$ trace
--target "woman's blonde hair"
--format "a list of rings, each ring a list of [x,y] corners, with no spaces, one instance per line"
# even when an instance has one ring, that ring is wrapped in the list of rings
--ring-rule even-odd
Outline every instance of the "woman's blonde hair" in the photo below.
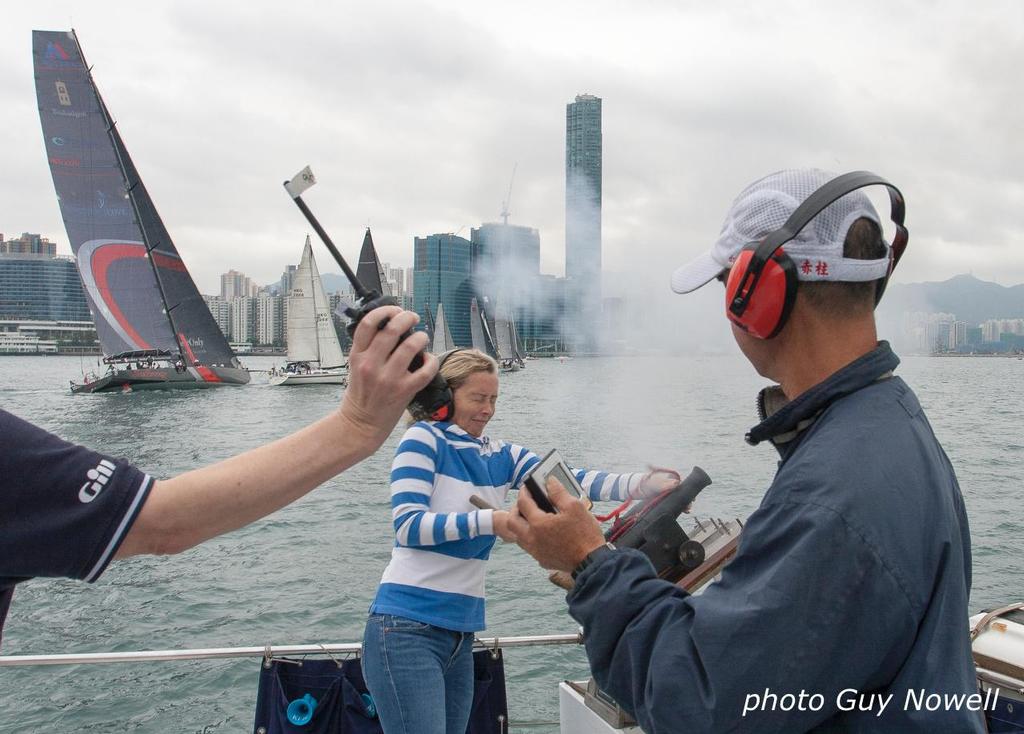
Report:
[[[481,372],[497,374],[498,366],[495,360],[479,350],[468,348],[461,348],[449,353],[444,359],[439,371],[453,392],[463,385],[471,375]],[[420,409],[410,410],[412,422],[431,419],[429,414]]]

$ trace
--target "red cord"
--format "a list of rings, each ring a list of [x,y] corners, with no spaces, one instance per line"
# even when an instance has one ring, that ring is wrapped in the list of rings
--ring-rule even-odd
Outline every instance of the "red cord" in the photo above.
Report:
[[[595,519],[602,523],[612,519],[617,519],[624,510],[630,505],[634,498],[629,498],[613,511],[605,515],[595,515]]]

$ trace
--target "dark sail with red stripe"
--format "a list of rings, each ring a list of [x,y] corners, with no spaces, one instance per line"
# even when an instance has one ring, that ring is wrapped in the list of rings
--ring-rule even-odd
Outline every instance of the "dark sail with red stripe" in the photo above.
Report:
[[[145,350],[163,350],[180,356],[184,364],[210,371],[206,368],[240,366],[193,282],[143,184],[93,80],[73,32],[33,31],[33,52],[38,105],[49,164],[69,240],[76,258],[103,351],[108,356]]]

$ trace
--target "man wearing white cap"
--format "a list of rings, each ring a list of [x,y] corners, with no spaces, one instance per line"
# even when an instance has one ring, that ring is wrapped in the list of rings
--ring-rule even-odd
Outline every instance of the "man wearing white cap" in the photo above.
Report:
[[[969,531],[961,493],[952,468],[911,389],[892,373],[899,361],[886,342],[877,340],[873,310],[907,241],[902,194],[885,180],[864,171],[838,176],[814,169],[776,172],[751,184],[736,197],[714,248],[672,274],[672,289],[685,294],[717,278],[726,284],[725,310],[740,348],[759,373],[777,383],[758,395],[760,422],[745,436],[751,445],[770,440],[781,456],[776,477],[747,523],[735,558],[700,596],[658,579],[643,553],[608,546],[597,523],[558,486],[550,486],[559,515],[542,513],[524,492],[509,526],[521,545],[545,567],[573,572],[576,584],[568,597],[570,614],[584,626],[588,658],[597,684],[637,718],[645,732],[984,731],[967,629],[971,561]],[[896,234],[891,245],[883,241],[878,215],[861,189],[875,184],[888,188]]]

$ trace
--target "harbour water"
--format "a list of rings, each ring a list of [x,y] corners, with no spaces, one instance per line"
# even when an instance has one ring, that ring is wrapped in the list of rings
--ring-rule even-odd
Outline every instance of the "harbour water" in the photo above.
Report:
[[[113,564],[97,584],[37,579],[19,586],[4,633],[2,654],[37,654],[359,641],[367,609],[392,546],[387,477],[398,428],[380,453],[266,520],[175,557],[131,559]],[[744,518],[756,507],[777,460],[771,446],[747,447],[741,436],[756,420],[753,395],[765,383],[736,355],[532,360],[525,371],[503,376],[498,411],[487,433],[543,452],[555,446],[575,466],[631,471],[652,463],[684,469],[700,464],[714,480],[695,505],[697,517]],[[270,388],[258,373],[250,386],[203,391],[71,396],[67,380],[80,377],[83,359],[66,357],[0,357],[0,406],[71,440],[126,459],[161,478],[225,458],[295,430],[335,408],[342,387]],[[1023,361],[1011,359],[908,357],[897,371],[917,392],[958,473],[972,524],[974,560],[973,610],[1023,598],[1024,521],[1018,511],[1024,447],[1021,431]],[[259,659],[0,669],[0,732],[250,732]],[[525,553],[499,543],[488,566],[488,636],[573,633],[578,627],[567,614],[563,595]],[[586,658],[579,647],[512,649],[505,654],[512,731],[557,732],[557,682],[586,676]],[[242,358],[251,369],[267,369],[273,358]]]

